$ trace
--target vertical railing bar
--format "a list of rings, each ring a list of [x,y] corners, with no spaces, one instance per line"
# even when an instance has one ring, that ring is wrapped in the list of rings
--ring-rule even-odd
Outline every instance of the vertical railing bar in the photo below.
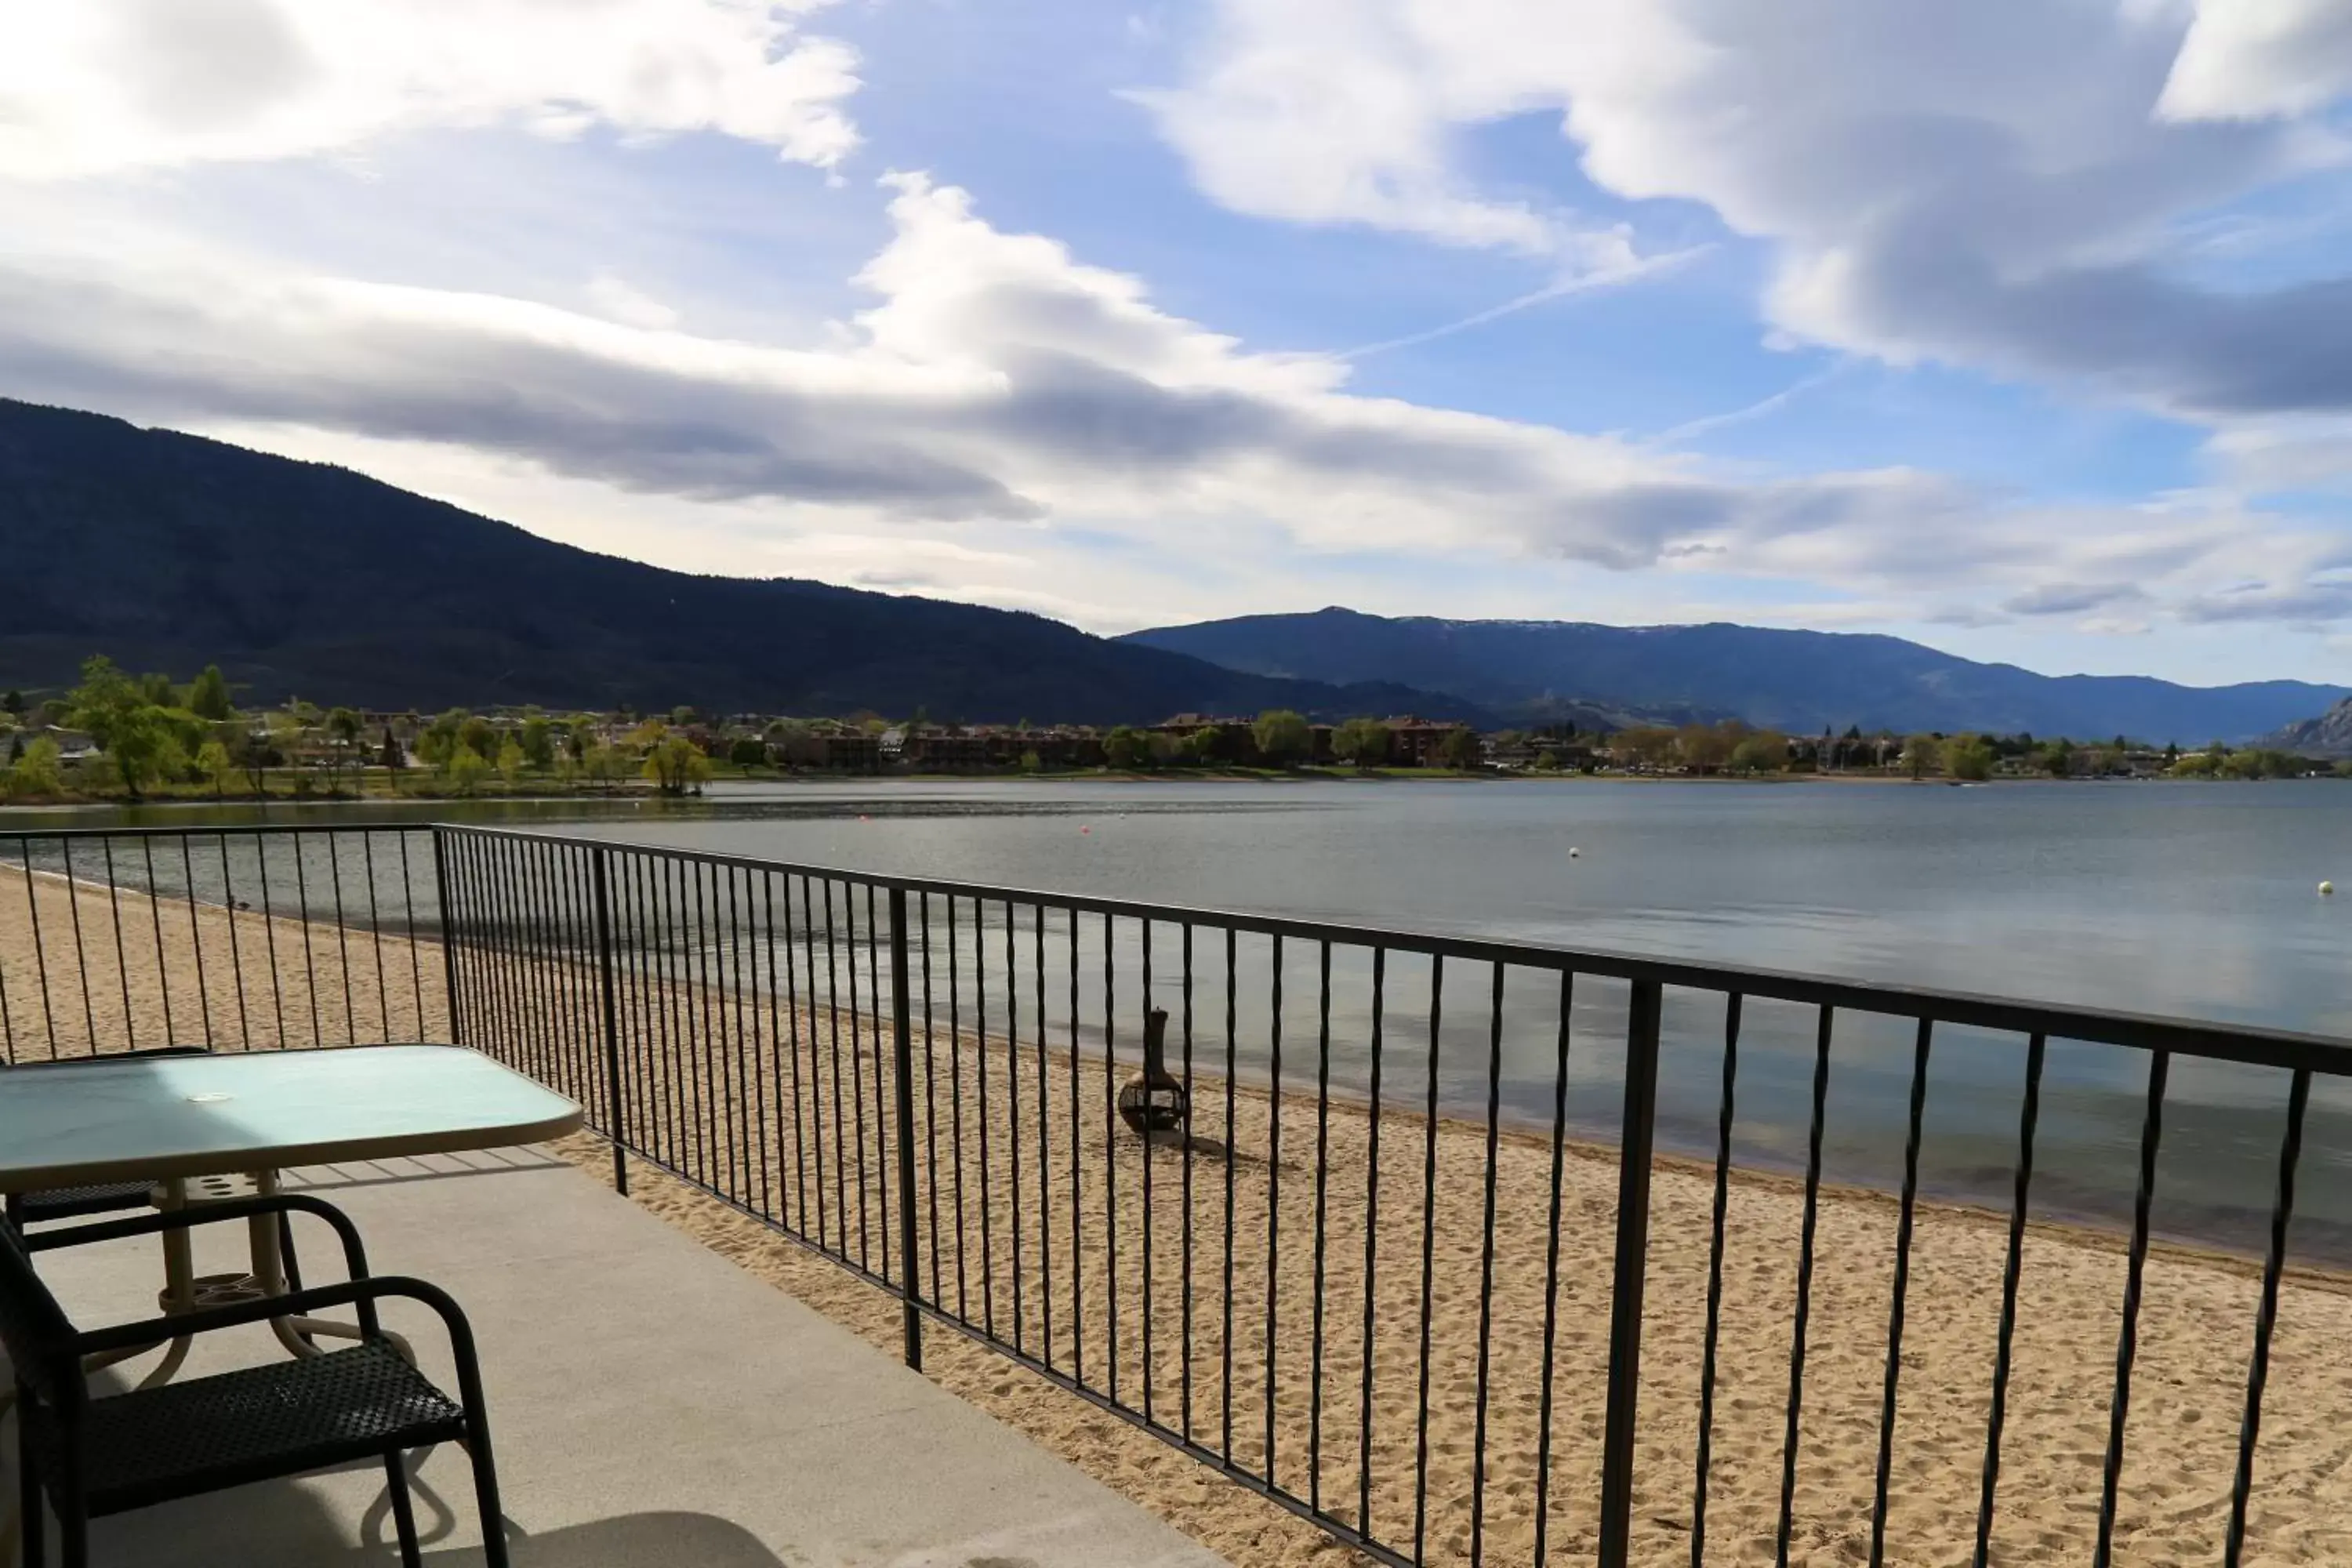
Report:
[[[824,878],[826,991],[834,1126],[834,1164],[835,1223],[839,1236],[841,1255],[848,1256],[849,1228],[845,1158],[840,1047],[839,979],[836,952],[837,933],[834,912],[834,879]],[[852,1057],[856,1055],[853,1016]]]
[[[113,835],[108,834],[100,838],[107,879],[107,892],[118,964],[118,979],[121,994],[126,1030],[126,1042],[129,1048],[137,1048],[137,1038],[128,982],[127,952],[122,935],[117,873],[112,852]]]
[[[813,899],[813,878],[803,873],[801,879],[802,908],[803,973],[807,983],[807,1005],[809,1084],[807,1099],[811,1123],[811,1171],[814,1176],[817,1221],[814,1242],[823,1248],[827,1225],[824,1116],[825,1080],[819,1054],[820,1032],[816,996],[815,923]],[[791,889],[787,883],[787,903]]]
[[[1431,1330],[1433,1315],[1436,1176],[1438,1161],[1440,1070],[1444,955],[1432,955],[1423,1167],[1422,1267],[1416,1410],[1413,1547],[1411,1556],[1417,1563],[1426,1560],[1428,1436],[1431,1373]]]
[[[261,897],[261,917],[264,926],[266,950],[269,970],[276,1034],[274,1043],[276,1048],[285,1048],[287,1045],[280,973],[275,940],[276,917],[268,876],[268,837],[256,837],[255,843]]]
[[[161,926],[162,896],[155,875],[152,852],[153,835],[142,833],[139,838],[146,877],[145,892],[150,910],[157,968],[157,981],[163,1014],[165,1045],[177,1045],[178,1039],[173,1013],[169,967],[165,960]]]
[[[1568,1072],[1571,1042],[1574,971],[1560,973],[1553,1105],[1549,1191],[1547,1228],[1541,1369],[1539,1376],[1538,1428],[1535,1491],[1534,1568],[1546,1568],[1548,1557],[1559,1246],[1561,1222]]]
[[[688,1102],[684,1064],[687,1050],[678,973],[678,953],[676,937],[673,875],[677,864],[669,857],[649,858],[647,899],[654,935],[650,966],[657,992],[655,1016],[659,1039],[656,1058],[662,1080],[657,1094],[664,1118],[669,1162],[679,1170],[690,1169],[692,1117]]]
[[[1607,1400],[1604,1421],[1598,1561],[1601,1568],[1625,1568],[1631,1558],[1631,1523],[1637,1426],[1663,994],[1659,982],[1636,980],[1631,984],[1621,1143]]]
[[[692,1173],[700,1168],[704,1140],[698,1130],[705,1116],[702,1092],[693,1073],[695,999],[692,994],[692,956],[685,945],[685,863],[675,858],[664,858],[662,880],[663,950],[665,961],[665,988],[670,1003],[670,1075],[675,1103],[677,1148],[679,1166]]]
[[[975,989],[975,1050],[978,1066],[978,1136],[980,1217],[982,1242],[981,1264],[983,1330],[992,1337],[995,1337],[993,1253],[996,1237],[993,1227],[992,1175],[989,1082],[992,1052],[989,1045],[986,973],[988,955],[983,901],[976,895],[972,900],[972,946]]]
[[[926,1163],[927,1233],[930,1268],[930,1300],[934,1306],[944,1305],[940,1240],[938,1118],[936,1097],[936,1053],[929,891],[924,889],[919,895],[919,925],[921,945],[920,969],[923,1001]]]
[[[188,904],[192,948],[196,972],[205,1047],[208,1052],[215,1047],[208,980],[205,967],[193,863],[192,842],[194,834],[184,832],[177,836],[183,857],[184,889]]]
[[[776,1138],[781,1140],[782,1077],[779,1045],[771,1050],[776,994],[780,991],[775,975],[772,903],[769,909],[771,925],[764,944],[760,938],[761,903],[755,900],[767,889],[773,873],[745,868],[742,907],[752,934],[745,951],[753,991],[747,1001],[754,1044],[748,1063],[754,1091],[756,1142],[761,1166],[761,1215],[770,1224],[783,1225],[789,1201],[779,1147],[771,1147],[769,1108],[776,1104]],[[760,982],[760,955],[764,945],[768,959],[767,983],[763,990]],[[762,1022],[761,996],[765,997],[768,1021]]]
[[[2276,1322],[2279,1289],[2295,1196],[2296,1177],[2313,1072],[2306,1067],[2294,1069],[2265,1257],[2261,1294],[2225,1541],[2224,1568],[2238,1568],[2242,1560],[2245,1530],[2272,1342]]]
[[[60,839],[64,889],[71,923],[76,969],[84,1006],[89,1055],[98,1055],[101,1051],[89,990],[89,965],[79,915],[80,889],[71,864],[72,839]]]
[[[339,834],[331,827],[325,834],[325,838],[334,906],[339,963],[346,1002],[346,1042],[356,1041],[356,1016],[351,981],[347,923],[340,874]]]
[[[1141,1247],[1142,1299],[1141,1350],[1143,1362],[1141,1410],[1147,1424],[1154,1419],[1153,1404],[1156,1370],[1153,1349],[1155,1305],[1154,1294],[1153,1178],[1153,1129],[1148,1116],[1140,1133],[1142,1227]],[[1147,916],[1139,921],[1140,953],[1140,1002],[1147,1038],[1151,1038],[1151,1016],[1154,1005],[1153,984],[1152,921]],[[1164,1034],[1150,1053],[1150,1060],[1158,1060],[1164,1047]],[[1147,1101],[1157,1087],[1145,1079]]]
[[[877,1187],[877,1237],[882,1263],[879,1272],[887,1279],[892,1266],[891,1226],[892,1220],[889,1193],[890,1152],[886,1130],[890,1112],[885,1104],[882,1065],[884,1045],[879,973],[880,942],[877,930],[875,884],[865,883],[866,909],[866,937],[865,946],[868,961],[868,999],[874,1016],[870,1033],[874,1076],[875,1182]]]
[[[565,1086],[557,1055],[551,964],[548,962],[547,910],[534,882],[543,847],[532,840],[505,842],[498,857],[503,874],[499,884],[509,927],[513,931],[518,1003],[522,1027],[519,1030],[533,1076],[558,1088]]]
[[[1118,1245],[1119,1230],[1117,1210],[1117,1168],[1114,1037],[1116,1026],[1115,973],[1115,934],[1112,916],[1106,911],[1102,921],[1104,973],[1103,1089],[1105,1232],[1107,1275],[1106,1340],[1108,1391],[1115,1403],[1119,1397],[1119,1279]]]
[[[2119,1331],[2115,1385],[2111,1396],[2109,1435],[2104,1461],[2097,1543],[2095,1552],[2095,1568],[2109,1568],[2137,1339],[2137,1327],[2170,1053],[2158,1048],[2150,1053],[2147,1092],[2134,1203],[2134,1216]]]
[[[724,956],[713,957],[719,926],[716,910],[719,866],[693,862],[695,967],[700,1024],[698,1082],[714,1149],[707,1150],[708,1180],[714,1187],[723,1176],[730,1194],[740,1190],[736,1173],[740,1152],[731,1134],[733,1109],[725,1058],[728,1053]],[[709,885],[709,903],[706,907],[706,879]],[[719,973],[714,987],[714,964]]]
[[[1741,994],[1727,994],[1717,1142],[1711,1219],[1706,1323],[1703,1348],[1692,1525],[1691,1560],[1694,1568],[1703,1568],[1722,1295],[1722,1277],[1733,1131],[1735,1124],[1738,1037],[1743,1006]]]
[[[906,1365],[917,1372],[922,1370],[922,1352],[915,1174],[912,1078],[912,1042],[906,892],[894,886],[887,894],[892,944],[891,960],[894,1046],[896,1056],[896,1100],[898,1123],[898,1150],[902,1321]]]
[[[1039,1197],[1042,1358],[1049,1369],[1053,1364],[1054,1319],[1051,1158],[1050,1072],[1046,994],[1045,912],[1042,903],[1032,907],[1033,995],[1036,1038],[1036,1121]]]
[[[2040,1090],[2046,1051],[2046,1036],[2037,1032],[2030,1037],[2020,1136],[2020,1150],[2004,1273],[1994,1375],[1974,1552],[1975,1568],[1986,1568],[1989,1558],[2006,1406],[2024,1231],[2027,1224]]]
[[[1321,1512],[1322,1425],[1330,1096],[1331,942],[1326,938],[1318,943],[1318,974],[1317,1071],[1317,1128],[1310,1336],[1309,1466],[1309,1507]]]
[[[1082,1217],[1084,1163],[1081,1134],[1081,1071],[1080,930],[1078,911],[1073,906],[1068,911],[1069,1071],[1070,1097],[1069,1126],[1072,1158],[1070,1205],[1070,1248],[1072,1375],[1082,1384],[1086,1383],[1083,1319],[1084,1268],[1082,1245]]]
[[[1235,1183],[1237,1048],[1237,933],[1234,927],[1224,927],[1225,1045],[1223,1166],[1224,1192],[1221,1394],[1222,1437],[1220,1453],[1226,1467],[1233,1466],[1233,1373],[1234,1295],[1236,1200]]]
[[[859,1004],[857,953],[859,942],[856,885],[845,879],[840,882],[845,921],[845,965],[849,981],[850,1014],[850,1052],[854,1144],[856,1165],[858,1263],[870,1268],[869,1235],[871,1196],[868,1177],[865,1084],[864,1016]],[[881,1087],[877,1080],[875,1089],[878,1112]],[[873,938],[869,924],[866,940]]]
[[[772,1030],[777,1049],[784,1054],[789,1068],[778,1068],[779,1093],[790,1083],[793,1149],[790,1184],[783,1207],[787,1226],[806,1234],[808,1194],[806,1157],[807,1147],[801,1062],[802,1019],[799,1003],[798,967],[794,949],[790,875],[770,871],[763,879],[763,893],[769,917]],[[781,1021],[774,1016],[775,884],[781,874],[785,887],[782,947],[784,958],[784,1014]],[[780,1184],[785,1173],[779,1160]]]
[[[611,1144],[615,1193],[626,1196],[629,1191],[626,1161],[628,1140],[625,1125],[611,910],[609,851],[601,846],[593,850],[594,886],[593,917],[598,960],[603,1032],[607,1070],[607,1090],[610,1122],[607,1131]]]
[[[50,1060],[58,1057],[58,1037],[55,1024],[46,958],[46,945],[42,936],[35,875],[30,850],[30,838],[27,835],[18,845],[23,869],[45,1031]]]
[[[1371,1535],[1370,1476],[1373,1429],[1380,1143],[1383,1063],[1386,947],[1372,949],[1366,1168],[1367,1185],[1363,1275],[1364,1291],[1359,1452],[1359,1488],[1357,1530],[1369,1539]]]
[[[1927,1082],[1932,1042],[1932,1020],[1922,1018],[1917,1025],[1906,1125],[1905,1162],[1894,1277],[1890,1296],[1888,1341],[1874,1492],[1870,1568],[1879,1568],[1883,1562],[1885,1531],[1909,1279],[1910,1249],[1914,1230]]]
[[[1278,932],[1272,937],[1270,950],[1268,1152],[1266,1164],[1267,1241],[1265,1255],[1265,1315],[1263,1353],[1265,1378],[1263,1479],[1276,1485],[1276,1359],[1277,1350],[1276,1320],[1280,1234],[1279,1184],[1282,1092],[1282,1047],[1285,967],[1285,938]]]
[[[1495,1232],[1499,1153],[1499,1128],[1506,966],[1498,960],[1493,963],[1485,1160],[1486,1167],[1482,1238],[1477,1364],[1475,1395],[1470,1559],[1474,1568],[1484,1563],[1485,1506],[1491,1343]]]
[[[607,851],[608,879],[618,879],[628,896],[614,891],[619,917],[614,922],[614,939],[625,962],[616,966],[616,977],[626,991],[620,1016],[627,1021],[622,1056],[626,1067],[624,1092],[635,1129],[624,1152],[642,1154],[661,1141],[658,1100],[650,1105],[653,1068],[650,1061],[654,1031],[644,969],[643,903],[645,896],[642,858],[626,851]],[[610,868],[618,865],[625,874],[617,879],[609,879]]]
[[[761,1069],[765,1051],[764,1032],[759,1004],[759,975],[756,910],[751,903],[753,873],[749,868],[730,868],[729,884],[730,940],[735,949],[739,994],[737,1001],[737,1052],[740,1078],[751,1116],[750,1162],[756,1163],[759,1197],[758,1211],[768,1219],[775,1218],[773,1179],[768,1137],[766,1075]],[[746,943],[742,932],[747,916],[751,919],[752,940]],[[751,1038],[748,1053],[743,1047],[742,1037],[748,1016]]]
[[[1015,1351],[1024,1350],[1026,1310],[1024,1265],[1024,1256],[1021,1117],[1022,1094],[1019,1080],[1018,998],[1020,990],[1013,902],[1009,898],[1003,900],[1004,922],[1005,1003],[1007,1084],[1005,1100],[1008,1120],[1007,1147],[1011,1176],[1013,1336]]]
[[[1183,1087],[1186,1110],[1181,1158],[1181,1290],[1180,1316],[1181,1346],[1180,1366],[1181,1433],[1187,1443],[1192,1442],[1193,1260],[1194,1142],[1192,1118],[1195,1111],[1193,925],[1189,920],[1182,923],[1181,935]]]
[[[436,825],[429,832],[434,854],[436,912],[442,959],[445,1009],[449,1044],[463,1044],[467,1038],[462,1025],[458,974],[458,925],[451,894],[448,837],[446,829]],[[420,967],[415,977],[420,1034],[424,1032]],[[225,894],[234,953],[235,900]],[[413,900],[411,907],[412,963],[416,963]],[[244,1009],[241,967],[238,975],[239,1009],[242,1026]],[[223,866],[226,889],[227,868],[226,838],[223,837]],[[407,837],[403,835],[404,869],[406,866]]]
[[[370,934],[378,980],[378,1002],[382,1028],[387,1040],[394,1035],[389,1013],[389,991],[383,962],[382,921],[373,849],[373,831],[362,828],[360,833],[369,898]]]
[[[950,1119],[953,1199],[956,1226],[957,1316],[960,1321],[969,1323],[966,1204],[964,1184],[965,1164],[963,1148],[960,961],[955,894],[947,894],[950,1012]]]
[[[316,984],[313,936],[307,900],[307,874],[303,856],[302,829],[289,829],[289,840],[293,855],[297,880],[299,921],[302,938],[306,986],[313,1027],[313,1047],[323,1045],[323,1033]]]

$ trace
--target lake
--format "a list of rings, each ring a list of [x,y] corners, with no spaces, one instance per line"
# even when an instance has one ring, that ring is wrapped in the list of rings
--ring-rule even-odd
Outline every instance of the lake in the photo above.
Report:
[[[2352,886],[2352,787],[2333,784],[1710,784],[1570,780],[1500,783],[837,783],[725,787],[700,801],[271,807],[270,820],[318,825],[361,816],[499,822],[854,869],[1741,964],[2352,1036],[2352,900],[2318,897],[2324,877]],[[2173,1064],[2157,1205],[2160,1231],[2239,1247],[2258,1247],[2284,1120],[2284,1074],[2200,1063]],[[2127,1214],[2147,1064],[2137,1053],[2053,1042],[2037,1140],[2036,1213],[2112,1223]],[[1924,1184],[1946,1196],[2004,1202],[2016,1148],[2024,1046],[2015,1037],[1942,1031],[1930,1076]],[[1912,1030],[1892,1020],[1842,1016],[1833,1049],[1825,1165],[1832,1179],[1891,1187],[1898,1179]],[[1752,1002],[1742,1026],[1737,1149],[1745,1161],[1790,1167],[1802,1161],[1814,1022],[1811,1011]],[[2352,1261],[2352,1094],[2324,1079],[2314,1092],[2295,1237],[2298,1257]],[[1662,1139],[1694,1152],[1711,1150],[1721,1068],[1721,1002],[1670,993],[1661,1093]],[[1623,988],[1591,982],[1578,994],[1570,1115],[1580,1133],[1612,1131]],[[1549,1118],[1557,993],[1531,985],[1507,1000],[1505,1111],[1532,1125]],[[1487,1018],[1484,976],[1448,973],[1442,1098],[1458,1110],[1482,1107]],[[1333,1081],[1361,1090],[1370,988],[1343,961],[1333,982]],[[23,826],[252,820],[253,810],[174,807],[126,813],[0,813]],[[1292,1085],[1314,1023],[1313,955],[1294,942],[1285,970]],[[1265,1072],[1263,961],[1245,980],[1244,1068]],[[1426,1011],[1427,965],[1399,960],[1390,969],[1391,1018]],[[1155,1000],[1176,1007],[1172,932],[1158,935]],[[1426,1050],[1391,1025],[1392,1074],[1419,1072]],[[1222,994],[1217,953],[1202,953],[1198,984]]]

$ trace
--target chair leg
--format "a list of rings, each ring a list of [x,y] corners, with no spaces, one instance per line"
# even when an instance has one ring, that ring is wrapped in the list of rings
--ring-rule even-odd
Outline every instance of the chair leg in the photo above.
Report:
[[[485,1568],[510,1568],[502,1515],[488,1434],[478,1408],[469,1414],[466,1447],[471,1462],[483,1534]]]
[[[37,1476],[36,1458],[32,1448],[30,1424],[25,1417],[30,1407],[30,1397],[21,1384],[17,1389],[19,1496],[18,1517],[24,1568],[43,1568],[46,1500]]]
[[[403,1568],[421,1568],[421,1552],[404,1452],[394,1451],[385,1457],[388,1494],[394,1517]]]

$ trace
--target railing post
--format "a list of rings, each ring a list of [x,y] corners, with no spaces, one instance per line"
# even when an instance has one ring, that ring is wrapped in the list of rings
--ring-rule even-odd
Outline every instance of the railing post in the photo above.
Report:
[[[1601,1488],[1598,1562],[1601,1568],[1624,1568],[1630,1559],[1630,1529],[1647,1250],[1663,987],[1655,981],[1633,981],[1630,997]]]
[[[458,936],[456,910],[452,902],[446,827],[438,823],[431,827],[441,942],[443,950],[446,1003],[450,1044],[465,1045],[466,1036],[461,1026],[457,955]]]
[[[608,864],[611,852],[600,845],[593,851],[595,929],[601,991],[603,1040],[606,1065],[609,1123],[606,1131],[611,1144],[615,1190],[625,1196],[628,1192],[622,1071],[616,1017],[614,963],[612,938]]]
[[[900,1255],[899,1263],[905,1361],[909,1369],[921,1370],[922,1353],[916,1215],[912,1050],[907,900],[904,889],[893,887],[888,893],[893,1013]]]

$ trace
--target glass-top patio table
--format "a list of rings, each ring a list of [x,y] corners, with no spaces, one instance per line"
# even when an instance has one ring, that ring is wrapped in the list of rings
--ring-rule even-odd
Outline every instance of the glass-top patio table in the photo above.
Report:
[[[583,1125],[581,1107],[474,1050],[451,1045],[375,1045],[343,1048],[144,1058],[77,1063],[66,1069],[0,1071],[0,1194],[157,1178],[166,1208],[191,1202],[191,1184],[217,1186],[207,1178],[243,1177],[263,1193],[275,1191],[277,1172],[297,1166],[510,1147],[562,1136]],[[286,1284],[276,1221],[257,1217],[249,1222],[253,1266],[250,1274],[196,1278],[187,1232],[166,1233],[163,1307],[167,1314],[285,1292]],[[352,1335],[349,1326],[316,1320],[277,1320],[278,1337],[296,1354],[314,1354],[313,1337]],[[144,1383],[170,1377],[186,1352],[183,1339]]]

